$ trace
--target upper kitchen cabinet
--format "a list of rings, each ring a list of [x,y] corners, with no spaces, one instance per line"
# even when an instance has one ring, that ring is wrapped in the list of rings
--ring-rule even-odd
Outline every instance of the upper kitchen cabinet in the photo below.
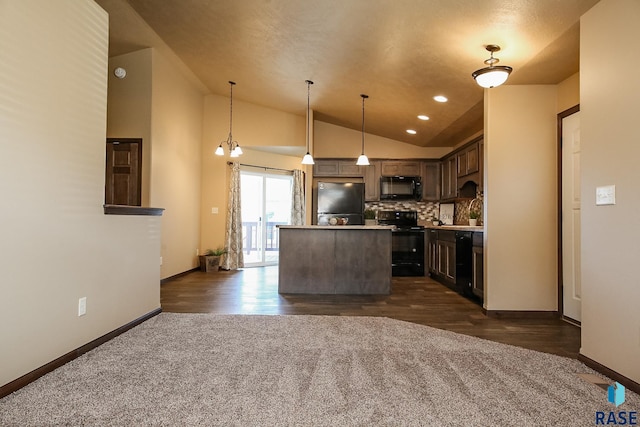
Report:
[[[365,201],[379,201],[380,197],[380,188],[381,166],[381,161],[370,161],[370,165],[364,167],[365,198]]]
[[[422,200],[427,201],[440,201],[441,187],[440,162],[436,161],[422,161],[422,171],[421,175],[422,179]]]
[[[475,198],[478,186],[482,190],[483,159],[482,154],[483,142],[483,138],[479,137],[443,158],[441,162],[441,196],[440,200],[450,200],[458,198]]]
[[[420,161],[381,161],[381,176],[421,176],[422,172],[421,163]]]
[[[356,160],[322,159],[316,159],[313,169],[313,175],[316,177],[363,177],[363,167],[356,165]]]
[[[455,199],[458,195],[457,190],[457,159],[455,154],[452,154],[442,160],[441,167],[441,200]]]
[[[456,155],[457,159],[457,177],[460,178],[479,171],[479,148],[478,143],[473,143],[472,145],[462,150]]]

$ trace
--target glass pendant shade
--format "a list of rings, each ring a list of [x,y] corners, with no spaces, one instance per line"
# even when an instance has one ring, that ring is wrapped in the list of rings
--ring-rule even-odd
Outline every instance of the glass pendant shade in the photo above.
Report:
[[[224,150],[222,146],[222,144],[221,144],[216,148],[215,153],[215,155],[222,156],[224,155]]]
[[[491,88],[496,87],[505,83],[509,76],[513,68],[506,66],[494,66],[492,67],[488,67],[475,71],[472,75],[476,81],[479,86],[486,88]]]
[[[308,165],[313,165],[314,163],[314,162],[313,158],[309,152],[307,152],[304,156],[302,160],[301,164]]]
[[[361,154],[358,158],[356,165],[361,166],[366,166],[370,165],[368,158],[365,154]]]

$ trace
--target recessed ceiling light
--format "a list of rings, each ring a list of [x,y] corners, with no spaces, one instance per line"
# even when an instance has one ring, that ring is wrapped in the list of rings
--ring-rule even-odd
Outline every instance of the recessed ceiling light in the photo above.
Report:
[[[417,132],[415,130],[411,129],[407,129],[406,132],[409,134],[415,135]]]
[[[418,115],[417,118],[424,121],[429,120],[429,117],[425,115]]]
[[[434,96],[434,98],[433,99],[438,102],[447,102],[448,100],[445,96],[439,95],[438,96]]]

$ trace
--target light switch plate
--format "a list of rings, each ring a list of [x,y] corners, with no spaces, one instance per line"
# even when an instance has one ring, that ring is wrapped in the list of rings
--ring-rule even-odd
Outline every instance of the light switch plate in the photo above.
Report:
[[[609,185],[605,186],[600,186],[596,187],[596,205],[600,206],[601,205],[615,205],[615,185]]]

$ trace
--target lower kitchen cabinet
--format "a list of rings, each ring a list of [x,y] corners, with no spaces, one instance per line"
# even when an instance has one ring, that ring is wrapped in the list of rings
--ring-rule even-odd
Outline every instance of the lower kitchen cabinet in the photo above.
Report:
[[[483,259],[483,232],[474,232],[472,238],[472,293],[477,297],[484,300],[484,290]]]
[[[482,232],[460,231],[442,229],[428,228],[426,245],[427,253],[427,264],[428,272],[431,277],[455,291],[477,302],[484,298],[483,279],[483,273]],[[480,242],[475,247],[472,243]]]

